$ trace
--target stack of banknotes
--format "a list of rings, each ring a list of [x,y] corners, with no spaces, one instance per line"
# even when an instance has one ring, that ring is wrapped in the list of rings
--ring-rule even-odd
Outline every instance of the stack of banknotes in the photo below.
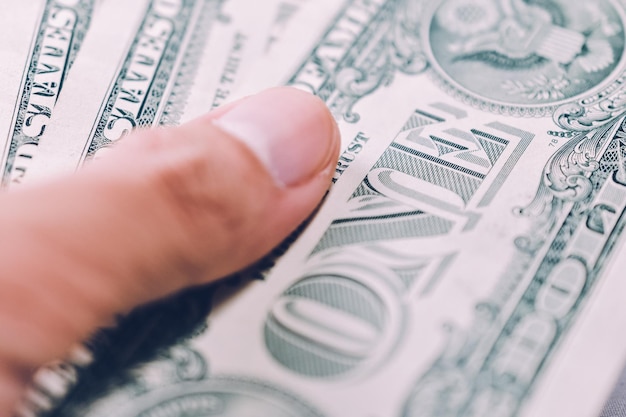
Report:
[[[620,416],[625,402],[619,391],[602,411],[622,372],[626,351],[626,255],[623,232],[626,221],[626,6],[624,0],[1,0],[0,162],[3,187],[8,190],[78,168],[105,154],[133,128],[180,124],[234,99],[275,85],[291,85],[321,96],[336,117],[342,133],[343,151],[326,201],[308,223],[253,270],[137,310],[37,374],[20,416],[227,417],[492,417]]]

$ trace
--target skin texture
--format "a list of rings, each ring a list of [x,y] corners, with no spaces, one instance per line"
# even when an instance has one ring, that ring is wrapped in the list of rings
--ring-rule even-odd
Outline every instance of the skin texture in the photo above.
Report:
[[[76,175],[61,178],[0,196],[0,313],[0,417],[8,416],[35,369],[48,361],[64,356],[72,345],[84,339],[97,328],[110,322],[114,315],[188,287],[216,280],[252,264],[278,244],[312,212],[328,188],[339,152],[340,140],[337,126],[324,104],[312,95],[288,88],[281,88],[268,91],[218,110],[179,128],[139,132],[126,138],[105,159],[89,165]],[[256,137],[236,137],[231,130],[220,127],[220,120],[229,114],[228,127],[241,125],[270,142],[270,164],[247,144]],[[263,123],[256,122],[249,126],[246,119],[258,118],[261,112]]]

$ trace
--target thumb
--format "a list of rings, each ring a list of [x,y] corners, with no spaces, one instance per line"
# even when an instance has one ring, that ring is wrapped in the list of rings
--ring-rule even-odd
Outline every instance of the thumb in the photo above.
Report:
[[[339,151],[339,135],[335,122],[323,102],[311,95],[291,88],[278,88],[250,97],[178,128],[138,132],[112,150],[108,157],[88,166],[77,175],[0,197],[0,271],[0,384],[16,381],[40,364],[65,354],[72,344],[84,338],[97,327],[108,323],[112,316],[186,287],[212,281],[250,265],[278,244],[312,212],[328,188]],[[0,393],[0,416],[3,405]]]

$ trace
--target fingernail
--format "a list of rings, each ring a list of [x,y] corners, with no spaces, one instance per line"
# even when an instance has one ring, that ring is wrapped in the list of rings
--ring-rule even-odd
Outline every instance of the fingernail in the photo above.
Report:
[[[339,139],[335,122],[323,102],[311,94],[292,88],[284,87],[269,90],[248,98],[212,121],[216,126],[247,145],[265,166],[280,186],[290,186],[305,182],[327,168],[337,148]]]

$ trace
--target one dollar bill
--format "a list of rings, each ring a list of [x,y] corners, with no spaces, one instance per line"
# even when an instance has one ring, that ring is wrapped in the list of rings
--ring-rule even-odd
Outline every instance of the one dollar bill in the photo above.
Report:
[[[248,284],[234,295],[227,286],[211,301],[214,306],[205,329],[136,372],[128,384],[104,392],[98,401],[66,407],[78,416],[203,415],[434,417],[597,416],[623,365],[626,337],[614,330],[626,325],[621,274],[626,264],[621,252],[626,214],[626,144],[624,91],[626,7],[610,0],[590,2],[457,1],[347,0],[335,3],[332,16],[303,15],[314,20],[310,31],[294,31],[274,46],[269,58],[281,63],[279,68],[266,66],[249,86],[265,87],[269,78],[312,92],[324,100],[340,123],[344,144],[331,193],[309,226],[265,279]]]

